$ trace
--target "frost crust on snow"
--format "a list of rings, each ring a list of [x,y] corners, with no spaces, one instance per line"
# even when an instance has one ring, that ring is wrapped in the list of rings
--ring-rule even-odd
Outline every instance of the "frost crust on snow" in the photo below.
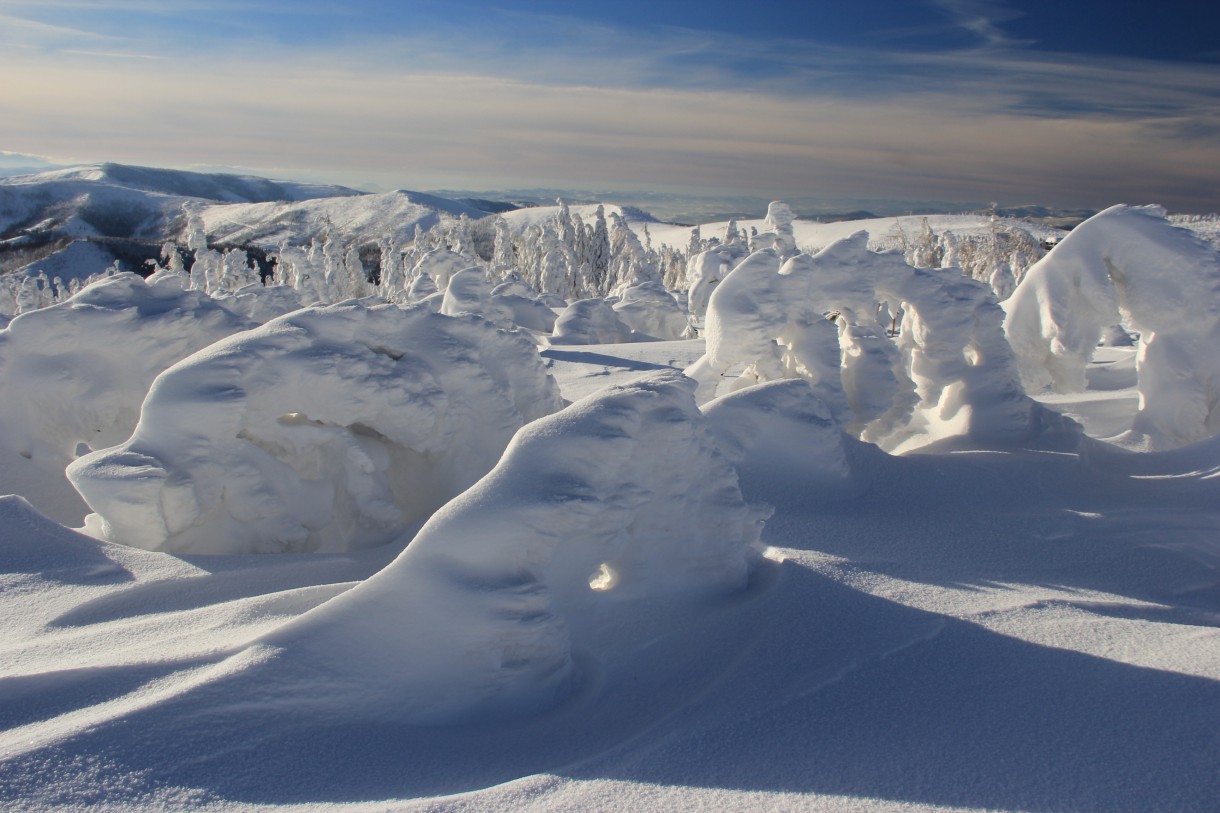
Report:
[[[571,689],[579,670],[573,653],[582,646],[570,631],[613,610],[616,603],[656,599],[686,601],[742,589],[768,511],[745,503],[734,470],[719,452],[693,397],[694,383],[677,372],[660,372],[605,390],[520,430],[497,466],[475,486],[438,511],[397,560],[363,584],[282,629],[267,640],[292,661],[329,672],[329,690],[350,714],[357,707],[419,724],[526,713],[555,702]]]
[[[1114,326],[1120,322],[1140,334],[1137,359],[1140,404],[1131,431],[1153,449],[1176,447],[1220,433],[1220,360],[1214,350],[1220,340],[1220,259],[1214,249],[1189,231],[1172,226],[1160,206],[1113,206],[1080,225],[1031,269],[1006,304],[1005,330],[1017,357],[1024,385],[1033,392],[1049,387],[1062,394],[1085,390],[1085,370],[1098,343],[1114,333]]]
[[[0,333],[0,442],[35,462],[60,470],[86,447],[94,449],[118,444],[129,436],[136,425],[141,404],[155,376],[175,362],[216,341],[252,326],[199,291],[186,291],[171,283],[149,285],[135,273],[121,273],[90,285],[65,302],[18,316]]]
[[[388,542],[478,479],[495,464],[514,432],[527,422],[559,409],[563,403],[532,343],[519,334],[500,331],[476,317],[449,318],[421,308],[348,304],[302,310],[211,346],[173,366],[153,383],[134,434],[123,444],[80,458],[68,470],[68,476],[95,513],[86,519],[88,531],[104,539],[150,549],[203,553],[330,551],[368,547]]]

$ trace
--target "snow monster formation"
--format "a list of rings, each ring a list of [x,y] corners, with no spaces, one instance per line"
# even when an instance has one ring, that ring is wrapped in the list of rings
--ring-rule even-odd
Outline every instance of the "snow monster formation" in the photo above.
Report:
[[[388,543],[490,470],[517,428],[562,407],[561,397],[531,342],[519,333],[499,331],[478,317],[446,317],[425,307],[365,306],[355,302],[301,310],[220,342],[174,365],[153,383],[134,434],[125,443],[76,460],[66,474],[95,513],[86,518],[87,531],[101,538],[144,548],[178,552],[221,553],[340,551]]]
[[[1029,390],[1082,391],[1085,386],[1085,371],[1095,348],[1112,326],[1120,322],[1140,334],[1137,361],[1140,406],[1127,439],[1151,449],[1173,448],[1220,433],[1220,357],[1214,352],[1220,341],[1220,261],[1214,249],[1189,231],[1171,226],[1162,207],[1118,205],[1103,211],[1076,228],[1029,271],[1006,304],[1005,330],[1018,360],[1021,377]]]
[[[705,323],[707,353],[686,372],[700,382],[700,400],[712,399],[728,371],[744,366],[736,387],[787,378],[803,378],[811,383],[835,420],[851,432],[892,452],[905,450],[907,440],[953,437],[1000,443],[1025,441],[1042,430],[1045,412],[1024,393],[1002,326],[1003,315],[989,286],[962,275],[958,269],[927,269],[910,267],[897,252],[874,253],[867,249],[867,233],[861,232],[829,245],[815,255],[799,254],[784,262],[774,248],[756,251],[739,264],[711,293]],[[890,341],[877,317],[883,313],[902,313],[900,336]]]
[[[582,677],[574,649],[606,646],[607,618],[642,606],[663,614],[744,588],[768,510],[744,501],[733,467],[725,460],[693,398],[695,383],[675,371],[664,371],[600,392],[521,429],[492,472],[437,512],[398,558],[372,578],[272,633],[259,644],[273,653],[265,668],[276,686],[326,687],[317,702],[335,705],[346,718],[392,719],[413,724],[434,724],[528,714],[559,701]]]

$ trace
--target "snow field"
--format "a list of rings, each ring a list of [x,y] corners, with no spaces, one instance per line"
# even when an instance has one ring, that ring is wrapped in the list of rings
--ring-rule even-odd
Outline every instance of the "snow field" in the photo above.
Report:
[[[868,251],[868,235],[850,234],[813,255],[795,253],[801,228],[776,208],[764,248],[706,269],[704,340],[637,341],[643,322],[675,333],[671,294],[638,283],[564,311],[550,337],[493,326],[515,320],[510,296],[548,308],[529,288],[439,252],[392,286],[415,306],[353,303],[299,310],[165,362],[128,437],[73,462],[68,471],[95,511],[83,536],[43,517],[18,497],[0,502],[0,799],[34,809],[199,810],[668,809],[1210,811],[1220,770],[1219,441],[1162,432],[1168,450],[1135,454],[1096,439],[1124,432],[1154,395],[1188,405],[1210,369],[1197,341],[1169,320],[1142,323],[1141,347],[1098,347],[1077,378],[1084,391],[1024,394],[1027,361],[1005,336],[1041,336],[1048,321],[1068,336],[1076,281],[1159,316],[1183,289],[1193,292],[1191,329],[1211,330],[1212,267],[1150,210],[1111,210],[1104,218],[1139,217],[1132,228],[1082,230],[1026,275],[1005,318],[992,287],[947,268],[912,268],[901,254]],[[85,449],[17,410],[10,436],[36,438],[66,456]],[[137,303],[149,288],[172,303],[207,301],[203,293],[118,279]],[[16,327],[68,319],[76,300],[14,319]],[[40,364],[13,380],[47,391],[64,384]],[[119,330],[105,319],[76,339],[86,347]],[[1176,378],[1153,351],[1162,335],[1176,348]],[[627,328],[608,338],[596,329],[607,312]],[[1090,320],[1102,332],[1128,314]],[[564,332],[601,344],[563,345]]]

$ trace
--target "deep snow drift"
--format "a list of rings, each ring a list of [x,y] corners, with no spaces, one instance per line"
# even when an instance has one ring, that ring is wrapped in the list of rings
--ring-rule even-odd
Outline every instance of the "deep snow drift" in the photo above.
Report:
[[[435,515],[396,561],[357,588],[276,632],[263,642],[280,651],[251,678],[288,685],[325,679],[327,693],[309,700],[351,720],[438,723],[521,715],[553,705],[590,677],[575,663],[576,652],[593,644],[586,637],[627,605],[725,595],[744,589],[766,511],[748,506],[741,497],[734,471],[720,455],[693,400],[694,382],[668,371],[591,396],[520,431],[494,471]]]

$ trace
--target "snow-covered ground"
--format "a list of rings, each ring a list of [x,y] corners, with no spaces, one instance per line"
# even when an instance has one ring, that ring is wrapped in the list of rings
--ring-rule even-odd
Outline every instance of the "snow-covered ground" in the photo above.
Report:
[[[1171,227],[1156,207],[1107,209],[1032,267],[1002,310],[995,287],[950,265],[914,267],[889,247],[894,225],[792,223],[778,204],[751,254],[738,241],[699,255],[690,292],[674,296],[630,265],[611,299],[566,300],[439,245],[372,286],[335,252],[283,262],[284,284],[235,287],[196,223],[193,276],[171,261],[147,282],[129,273],[103,279],[68,300],[18,314],[0,333],[0,495],[0,571],[0,809],[285,811],[506,810],[1215,811],[1220,788],[1220,409],[1209,346],[1220,329],[1220,264],[1207,244]],[[288,230],[326,227],[331,199],[271,204]],[[342,230],[387,209],[374,195],[358,197]],[[931,229],[986,235],[995,223],[947,218]],[[317,294],[319,268],[341,304],[294,309]],[[1174,292],[1189,292],[1186,321],[1172,318]],[[510,228],[525,231],[549,216],[532,209]],[[1135,344],[1119,323],[1145,331]]]
[[[424,553],[384,569],[401,545],[341,554],[257,556],[177,556],[100,542],[43,519],[18,497],[1,503],[3,635],[0,686],[0,800],[29,809],[525,810],[628,809],[979,810],[1211,810],[1220,789],[1220,478],[1220,444],[1214,440],[1165,454],[1132,454],[1086,438],[1072,451],[987,451],[893,457],[845,437],[788,398],[754,396],[755,423],[743,434],[729,403],[676,421],[681,392],[650,418],[626,391],[703,353],[697,341],[550,348],[542,354],[566,397],[584,412],[548,425],[443,521],[431,523],[426,550],[492,544],[530,516],[556,531],[548,556],[588,567],[594,527],[630,527],[596,512],[648,510],[545,496],[606,476],[625,486],[646,482],[656,464],[677,465],[665,478],[679,495],[706,481],[707,462],[683,461],[675,432],[731,443],[742,503],[773,507],[743,588],[693,594],[614,583],[610,574],[582,596],[548,577],[549,590],[562,593],[566,688],[541,712],[430,720],[410,712],[460,701],[480,673],[499,687],[518,668],[483,656],[494,635],[454,663],[436,654],[435,646],[463,646],[460,633],[521,624],[512,603],[528,595],[512,572],[450,574],[443,594],[419,593]],[[1043,399],[1108,435],[1134,412],[1133,348],[1107,348],[1090,367],[1086,392]],[[453,685],[429,701],[411,677],[418,668],[449,671]],[[688,533],[697,509],[678,527],[640,523],[645,547]],[[648,444],[614,453],[625,426],[651,426]],[[465,610],[428,618],[429,601]],[[848,471],[827,475],[835,447]],[[378,590],[352,589],[380,570]]]

